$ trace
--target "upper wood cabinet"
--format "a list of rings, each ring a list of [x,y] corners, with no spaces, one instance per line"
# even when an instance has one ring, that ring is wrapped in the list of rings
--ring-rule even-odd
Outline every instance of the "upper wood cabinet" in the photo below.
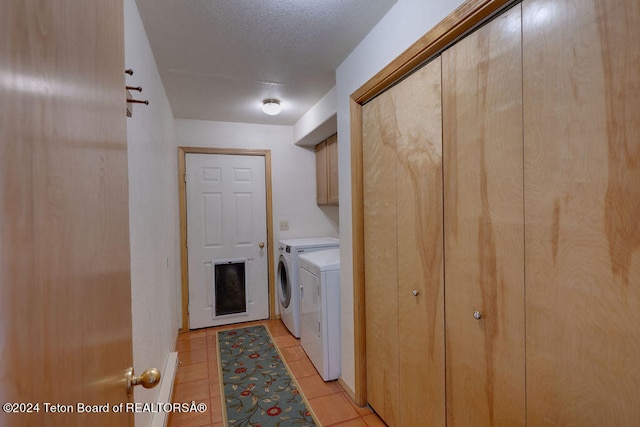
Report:
[[[337,134],[334,135],[323,141],[315,147],[316,159],[316,181],[317,205],[338,205],[339,198],[338,191],[338,155]]]
[[[339,201],[338,176],[338,151],[337,134],[336,134],[327,139],[327,180],[328,200],[328,204],[333,205],[338,205]]]
[[[316,189],[317,205],[325,205],[328,203],[327,170],[327,146],[326,140],[315,146],[316,164]]]

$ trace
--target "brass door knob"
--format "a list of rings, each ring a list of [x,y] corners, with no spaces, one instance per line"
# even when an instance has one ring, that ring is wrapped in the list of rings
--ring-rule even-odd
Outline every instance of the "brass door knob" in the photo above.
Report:
[[[264,242],[260,242],[258,245],[260,249],[264,248],[265,245]]]
[[[128,369],[126,377],[127,381],[127,393],[130,398],[133,393],[133,386],[141,385],[145,388],[153,388],[159,384],[161,377],[161,373],[157,368],[153,368],[145,370],[142,375],[138,376],[134,376],[134,370],[132,367]]]

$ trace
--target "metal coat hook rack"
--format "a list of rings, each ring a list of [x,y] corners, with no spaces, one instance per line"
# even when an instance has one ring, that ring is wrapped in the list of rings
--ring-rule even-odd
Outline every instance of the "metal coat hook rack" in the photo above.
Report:
[[[149,100],[141,100],[132,98],[131,91],[135,91],[142,92],[142,86],[132,86],[126,85],[126,101],[127,105],[126,110],[127,117],[132,117],[133,111],[133,104],[140,104],[149,105]],[[124,72],[129,75],[133,75],[133,69],[128,69]]]

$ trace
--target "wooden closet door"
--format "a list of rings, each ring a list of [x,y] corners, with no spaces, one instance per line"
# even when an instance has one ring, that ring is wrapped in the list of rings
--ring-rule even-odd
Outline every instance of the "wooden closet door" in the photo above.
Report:
[[[441,124],[441,60],[437,58],[405,80],[363,107],[364,148],[363,153],[365,225],[365,283],[367,363],[367,394],[369,403],[389,426],[443,426],[445,422],[444,387],[444,309],[442,243],[442,147]]]
[[[367,384],[367,401],[389,425],[399,425],[398,332],[398,265],[396,206],[396,156],[395,151],[396,123],[391,92],[385,92],[369,103],[363,109],[363,168],[365,288]]]
[[[527,0],[523,3],[525,155],[527,370],[527,420],[529,426],[637,426],[640,422],[640,54],[640,3],[628,0],[588,1]]]
[[[447,420],[449,426],[510,426],[525,425],[524,305],[522,112],[521,21],[519,5],[502,14],[443,53],[444,218],[446,318]],[[476,311],[481,318],[473,318]]]
[[[441,97],[441,59],[438,57],[392,89],[394,100],[396,121],[397,203],[398,280],[399,354],[400,420],[399,426],[445,426],[444,325],[444,299],[442,243],[442,120]]]

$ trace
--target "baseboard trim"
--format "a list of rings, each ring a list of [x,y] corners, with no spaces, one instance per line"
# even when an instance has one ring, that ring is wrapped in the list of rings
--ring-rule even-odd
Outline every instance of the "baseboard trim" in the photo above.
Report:
[[[354,391],[349,387],[343,379],[342,377],[338,377],[337,381],[339,385],[348,396],[354,403],[358,404],[356,400]],[[363,405],[366,406],[366,405],[367,404]]]
[[[178,364],[178,352],[172,352],[168,354],[163,376],[160,386],[160,391],[158,397],[158,404],[171,403],[172,399],[173,387]],[[168,418],[168,412],[160,411],[155,413],[152,420],[151,427],[166,427]]]

